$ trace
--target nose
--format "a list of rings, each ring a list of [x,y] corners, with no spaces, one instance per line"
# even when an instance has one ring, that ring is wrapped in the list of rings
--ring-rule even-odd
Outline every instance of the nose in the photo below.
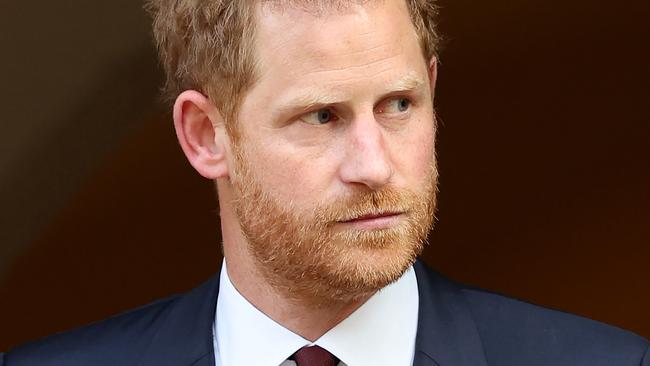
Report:
[[[393,170],[386,147],[384,132],[373,116],[363,118],[359,118],[353,121],[348,127],[345,144],[345,153],[343,161],[340,168],[340,175],[342,182],[350,184],[361,184],[373,190],[378,189],[390,182],[393,174]]]

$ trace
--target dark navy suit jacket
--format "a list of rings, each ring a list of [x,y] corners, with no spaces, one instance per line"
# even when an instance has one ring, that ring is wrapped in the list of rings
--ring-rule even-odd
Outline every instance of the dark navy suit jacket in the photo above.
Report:
[[[626,331],[576,316],[540,307],[492,293],[456,284],[427,268],[423,263],[418,261],[415,266],[420,298],[419,317],[414,366],[650,366],[649,343],[642,338]],[[15,349],[0,357],[0,366],[214,366],[212,326],[219,287],[219,276],[214,276],[210,281],[186,294],[159,301],[149,305],[70,332],[59,334]]]

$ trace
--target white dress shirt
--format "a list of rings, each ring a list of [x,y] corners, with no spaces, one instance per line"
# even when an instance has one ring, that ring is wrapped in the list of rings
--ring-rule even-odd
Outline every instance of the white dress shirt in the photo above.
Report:
[[[416,276],[412,267],[397,281],[379,291],[353,313],[313,343],[280,325],[249,303],[235,288],[228,277],[225,259],[221,272],[215,319],[213,327],[216,366],[295,366],[294,361],[287,360],[291,355],[304,346],[318,345],[336,356],[340,361],[339,366],[402,366],[410,366],[413,362],[418,313],[418,292]]]

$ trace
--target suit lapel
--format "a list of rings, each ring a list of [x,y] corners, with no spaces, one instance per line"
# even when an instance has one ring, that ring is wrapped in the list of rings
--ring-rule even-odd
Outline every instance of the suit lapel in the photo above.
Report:
[[[176,300],[170,303],[157,321],[162,323],[152,339],[150,345],[138,365],[143,366],[215,366],[212,328],[216,306],[216,302],[219,289],[219,275],[215,275],[208,282],[181,296]]]
[[[483,366],[487,365],[480,337],[468,306],[460,290],[453,283],[426,267],[421,261],[417,261],[415,265],[419,294],[419,311],[414,366]]]
[[[415,265],[419,294],[419,311],[414,366],[487,366],[481,341],[470,311],[461,292],[453,283],[426,267],[420,260]],[[215,366],[212,329],[219,287],[219,275],[215,275],[210,281],[173,301],[160,317],[161,326],[152,338],[151,343],[138,365],[143,366]]]

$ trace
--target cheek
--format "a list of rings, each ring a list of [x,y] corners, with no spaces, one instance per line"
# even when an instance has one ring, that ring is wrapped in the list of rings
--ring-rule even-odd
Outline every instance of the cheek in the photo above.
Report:
[[[435,130],[432,123],[424,124],[419,124],[420,128],[414,128],[409,130],[408,134],[405,134],[393,147],[393,162],[396,172],[400,173],[404,179],[411,181],[422,181],[428,177],[429,169],[432,163],[435,163]]]
[[[435,133],[432,131],[427,131],[428,133],[422,136],[422,138],[417,145],[421,147],[416,154],[417,163],[421,166],[426,166],[430,165],[435,162]]]
[[[292,202],[299,206],[305,206],[312,205],[326,195],[335,169],[327,154],[318,153],[318,154],[307,151],[289,148],[280,150],[276,147],[267,151],[260,151],[257,156],[260,157],[260,169],[257,175],[263,181],[259,182],[273,195],[279,200],[287,203]]]

